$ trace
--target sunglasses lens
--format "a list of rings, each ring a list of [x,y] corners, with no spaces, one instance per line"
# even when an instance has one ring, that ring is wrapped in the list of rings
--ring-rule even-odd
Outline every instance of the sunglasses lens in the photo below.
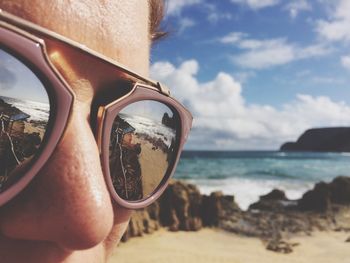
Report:
[[[27,170],[38,155],[46,130],[49,117],[50,107],[48,95],[45,88],[39,79],[28,66],[8,52],[0,48],[0,193],[6,190],[12,185],[16,183]]]
[[[165,104],[151,100],[144,100],[129,105],[119,112],[114,121],[111,133],[110,146],[110,172],[114,188],[117,194],[123,199],[129,201],[138,201],[146,198],[152,194],[161,183],[163,179],[167,176],[168,170],[172,168],[174,162],[177,154],[179,121],[178,114]]]

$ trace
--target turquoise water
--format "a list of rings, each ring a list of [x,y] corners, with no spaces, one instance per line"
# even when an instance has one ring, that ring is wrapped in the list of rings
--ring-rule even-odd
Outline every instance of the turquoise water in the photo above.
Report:
[[[315,183],[321,181],[329,182],[335,177],[339,175],[350,175],[350,154],[346,153],[330,153],[296,152],[260,151],[246,151],[224,152],[202,151],[185,151],[182,155],[179,164],[175,173],[175,178],[181,179],[197,184],[203,193],[209,193],[213,191],[221,190],[226,194],[231,194],[235,195],[236,200],[241,207],[245,209],[252,203],[258,200],[259,196],[267,193],[274,188],[278,188],[285,191],[288,197],[292,199],[300,198],[304,192],[312,188]]]

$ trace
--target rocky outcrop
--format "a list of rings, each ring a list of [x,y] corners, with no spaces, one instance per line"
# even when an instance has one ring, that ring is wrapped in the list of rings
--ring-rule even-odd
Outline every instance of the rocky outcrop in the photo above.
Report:
[[[310,129],[306,131],[300,136],[296,142],[288,142],[282,145],[280,148],[281,151],[309,151],[332,152],[350,152],[350,127],[336,127],[334,128],[320,128]]]
[[[165,191],[159,201],[160,209],[159,213],[160,215],[160,221],[163,226],[169,226],[169,229],[173,231],[183,230],[188,231],[192,231],[199,230],[202,226],[201,214],[202,196],[196,186],[191,184],[185,184],[179,181],[175,181],[170,183],[169,187]]]
[[[278,189],[274,189],[269,193],[260,197],[259,201],[250,205],[248,210],[255,210],[253,209],[261,210],[274,211],[281,210],[285,209],[285,207],[290,200],[287,199],[285,193],[282,191]]]
[[[242,212],[235,202],[233,196],[226,196],[219,192],[215,192],[208,196],[202,195],[196,186],[179,181],[172,181],[167,188],[160,199],[147,208],[135,211],[132,216],[127,230],[123,238],[124,241],[133,236],[141,236],[145,233],[151,233],[156,230],[161,226],[166,227],[171,231],[196,231],[200,229],[204,226],[219,226],[220,220],[229,214]]]
[[[134,211],[130,219],[128,227],[122,238],[122,241],[126,241],[131,237],[142,236],[145,234],[150,234],[159,229],[160,228],[159,215],[159,205],[156,201],[155,203],[151,205],[144,209]]]
[[[323,231],[328,230],[350,230],[349,214],[350,210],[350,177],[341,176],[328,183],[320,182],[311,190],[305,193],[300,200],[289,200],[283,191],[276,189],[267,194],[260,197],[259,201],[251,205],[247,211],[242,211],[236,203],[233,196],[225,195],[221,192],[214,192],[209,195],[201,195],[196,186],[179,181],[172,181],[160,199],[150,207],[134,212],[127,231],[123,238],[124,241],[133,236],[140,236],[146,233],[151,233],[161,227],[165,227],[172,231],[196,231],[204,227],[218,227],[227,231],[246,236],[257,237],[263,240],[267,249],[281,253],[290,253],[297,244],[290,243],[288,240],[293,234],[302,233],[309,235],[315,230]]]
[[[305,193],[302,198],[298,202],[298,208],[302,210],[307,211],[326,212],[330,210],[334,205],[350,205],[350,177],[340,176],[334,179],[331,183],[327,183],[323,182],[317,183],[313,189]]]

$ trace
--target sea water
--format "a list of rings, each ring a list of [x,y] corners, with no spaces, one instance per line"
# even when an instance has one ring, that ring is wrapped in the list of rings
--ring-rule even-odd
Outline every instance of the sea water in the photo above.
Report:
[[[217,151],[183,151],[180,161],[175,173],[175,178],[184,180],[197,185],[202,192],[208,194],[213,191],[222,191],[226,194],[234,195],[237,203],[245,210],[249,205],[258,200],[260,195],[266,194],[275,188],[283,190],[290,199],[299,199],[305,191],[312,189],[315,183],[321,181],[329,182],[335,177],[341,175],[350,175],[350,154],[342,153],[289,152],[269,151],[235,151],[231,152]]]

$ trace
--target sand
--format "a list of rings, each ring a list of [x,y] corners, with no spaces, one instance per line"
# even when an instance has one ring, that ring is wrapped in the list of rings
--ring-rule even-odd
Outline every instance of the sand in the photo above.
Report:
[[[24,122],[25,127],[24,130],[25,132],[30,134],[36,132],[40,134],[40,138],[43,139],[45,133],[45,129],[38,125],[34,124],[30,122]]]
[[[314,262],[321,263],[350,263],[350,243],[344,242],[350,235],[350,233],[338,232],[316,232],[309,236],[299,236],[290,240],[299,243],[291,254],[281,254],[266,250],[262,242],[258,239],[238,236],[234,234],[225,232],[221,230],[209,229],[204,229],[198,232],[169,232],[165,230],[161,230],[151,235],[131,239],[126,243],[120,244],[116,249],[109,263],[170,263],[174,262],[187,263],[199,262],[204,263],[252,263],[256,262],[263,263],[310,263]]]

